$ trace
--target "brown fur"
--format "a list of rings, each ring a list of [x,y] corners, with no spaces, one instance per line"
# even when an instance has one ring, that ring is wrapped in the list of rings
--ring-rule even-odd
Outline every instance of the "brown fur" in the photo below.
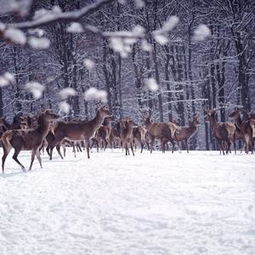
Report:
[[[125,149],[125,154],[127,155],[131,154],[129,152],[129,148],[131,148],[131,150],[134,157],[135,153],[134,155],[133,142],[133,130],[134,122],[130,119],[127,118],[120,121],[120,136],[122,144],[122,145]]]
[[[90,158],[90,154],[89,152],[90,146],[90,142],[91,138],[95,137],[95,134],[102,124],[105,118],[112,115],[108,109],[104,106],[99,108],[95,117],[95,118],[89,121],[85,120],[85,121],[60,122],[59,121],[57,126],[54,131],[55,136],[55,140],[50,144],[48,145],[52,152],[52,149],[58,144],[60,144],[63,139],[66,138],[73,141],[85,141],[85,145],[87,150],[87,157]]]
[[[230,147],[232,142],[233,142],[235,147],[235,134],[236,128],[235,124],[228,122],[217,122],[216,119],[216,110],[214,109],[210,109],[212,110],[208,110],[207,113],[206,120],[210,123],[213,134],[218,142],[220,147],[220,149],[223,153],[224,156],[225,152],[225,144],[227,145],[226,152],[226,153],[230,152]]]
[[[158,123],[153,123],[150,119],[150,117],[147,117],[144,123],[148,133],[148,136],[150,140],[150,151],[152,154],[153,147],[155,140],[155,139],[159,139],[161,142],[161,146],[162,152],[165,152],[165,144],[169,141],[174,145],[175,143],[172,136],[171,129],[169,125],[169,123],[160,122]]]
[[[50,120],[58,118],[58,116],[50,111],[51,110],[46,110],[39,115],[38,122],[38,127],[34,129],[20,130],[22,129],[14,130],[8,130],[3,134],[1,139],[3,147],[4,153],[2,159],[2,172],[4,172],[4,164],[7,157],[12,147],[13,147],[15,151],[13,157],[14,160],[21,166],[24,171],[25,168],[19,161],[17,157],[21,150],[32,150],[31,158],[31,162],[29,170],[31,170],[35,155],[36,156],[41,166],[41,160],[39,150],[48,132],[49,128],[49,124]]]
[[[193,136],[196,131],[197,131],[199,123],[198,118],[197,116],[194,116],[192,121],[189,121],[189,126],[187,127],[178,127],[175,133],[175,136],[174,136],[177,142],[184,141],[187,152],[187,153],[189,152],[189,148],[188,143],[189,139]]]

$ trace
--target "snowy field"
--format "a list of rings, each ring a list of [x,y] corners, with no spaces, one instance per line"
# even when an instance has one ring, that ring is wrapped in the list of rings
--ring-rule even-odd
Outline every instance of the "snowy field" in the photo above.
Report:
[[[184,255],[189,254],[236,255],[255,255],[255,155],[242,154],[221,156],[216,152],[204,152],[192,151],[189,155],[185,152],[175,154],[155,152],[151,156],[147,150],[144,154],[136,153],[135,157],[127,157],[120,150],[112,152],[110,150],[98,153],[92,152],[90,161],[80,152],[75,159],[70,151],[63,161],[55,153],[52,163],[45,154],[43,160],[44,169],[40,169],[36,160],[32,172],[23,173],[10,155],[7,160],[6,173],[0,176],[0,255],[33,255],[37,254],[48,255],[56,254],[67,255],[107,254],[120,255]],[[30,152],[21,152],[19,159],[28,167],[30,160]]]

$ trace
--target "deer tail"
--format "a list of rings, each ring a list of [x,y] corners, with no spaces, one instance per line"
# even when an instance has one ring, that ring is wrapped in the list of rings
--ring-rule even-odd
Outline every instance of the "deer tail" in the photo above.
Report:
[[[4,133],[1,138],[1,142],[4,149],[4,150],[8,151],[12,146],[10,142],[11,138],[12,140],[13,134],[12,130],[9,130],[5,132]]]

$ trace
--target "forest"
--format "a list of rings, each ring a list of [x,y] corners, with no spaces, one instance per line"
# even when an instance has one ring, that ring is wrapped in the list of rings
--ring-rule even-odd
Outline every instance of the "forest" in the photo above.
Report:
[[[5,116],[10,121],[18,112],[35,113],[41,109],[51,108],[56,112],[62,112],[63,116],[79,117],[83,119],[92,119],[99,102],[107,103],[110,110],[116,118],[129,117],[141,125],[146,113],[150,113],[154,121],[166,122],[173,121],[182,126],[186,126],[196,113],[199,117],[200,126],[197,135],[193,137],[191,144],[192,149],[215,149],[215,143],[209,126],[204,119],[204,110],[218,108],[218,121],[229,121],[229,114],[236,107],[242,108],[244,117],[254,109],[255,87],[255,2],[251,0],[138,0],[121,0],[117,1],[109,0],[37,0],[7,1],[1,0],[0,23],[0,116]],[[74,14],[93,4],[95,8],[76,18],[66,18],[48,22],[46,18],[70,12]],[[4,30],[5,24],[13,24],[18,33],[13,37],[12,31]]]

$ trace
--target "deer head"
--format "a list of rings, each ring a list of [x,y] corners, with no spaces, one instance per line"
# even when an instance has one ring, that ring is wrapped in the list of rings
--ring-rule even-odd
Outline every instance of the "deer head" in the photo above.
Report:
[[[103,106],[99,108],[98,111],[98,112],[102,118],[109,117],[113,116],[112,115],[112,114],[109,110],[107,106]]]
[[[49,109],[46,110],[41,113],[41,115],[44,119],[48,121],[58,119],[60,118],[60,116],[56,114]]]
[[[190,125],[196,126],[196,127],[200,125],[200,123],[198,119],[198,115],[195,114],[193,117],[193,119],[190,123]]]
[[[229,117],[235,119],[237,119],[240,115],[241,110],[240,109],[236,107],[233,112],[229,114]]]
[[[255,118],[253,118],[250,120],[250,124],[252,131],[252,137],[255,138]]]

